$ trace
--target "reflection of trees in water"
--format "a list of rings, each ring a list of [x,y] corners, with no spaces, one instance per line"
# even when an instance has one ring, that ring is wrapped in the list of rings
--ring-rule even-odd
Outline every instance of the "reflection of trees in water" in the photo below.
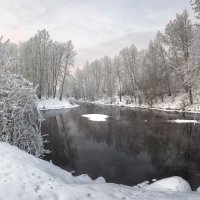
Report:
[[[70,170],[75,170],[75,165],[77,158],[77,152],[73,137],[69,134],[71,129],[70,126],[66,120],[65,121],[62,115],[54,117],[48,119],[44,122],[43,123],[43,132],[48,132],[49,134],[49,141],[50,141],[47,146],[51,151],[51,154],[46,157],[47,160],[52,160],[54,164],[55,164],[65,169]]]
[[[174,170],[179,171],[182,164],[181,162],[184,160],[183,154],[184,150],[183,141],[184,137],[180,134],[182,129],[182,128],[176,126],[178,125],[168,124],[163,124],[163,126],[161,126],[159,131],[157,131],[158,127],[154,126],[150,128],[151,132],[145,138],[145,145],[146,145],[151,158],[152,164],[153,164],[162,176],[163,172],[164,174],[173,172]],[[178,132],[177,130],[178,127]]]
[[[199,162],[200,164],[200,150],[199,146],[200,142],[200,138],[197,134],[200,130],[199,125],[187,124],[180,124],[166,123],[166,120],[173,119],[175,114],[168,115],[166,114],[163,115],[159,113],[157,114],[149,112],[128,112],[119,110],[118,113],[115,112],[114,119],[106,122],[91,122],[84,118],[80,118],[78,122],[78,126],[83,134],[88,138],[97,142],[104,142],[109,146],[114,146],[119,151],[135,157],[141,153],[147,153],[150,157],[152,164],[157,170],[160,176],[171,175],[180,175],[188,178],[192,173],[196,173],[200,167]],[[120,118],[115,116],[120,114]]]
[[[64,149],[65,159],[68,158],[68,160],[73,170],[75,170],[75,160],[77,159],[76,148],[73,142],[74,142],[74,138],[69,133],[70,131],[70,127],[63,118],[63,115],[58,116],[60,117],[56,117],[57,119],[57,123],[61,123],[59,125],[60,128],[61,126],[60,134],[61,132],[65,135],[61,138],[63,139]]]
[[[153,132],[150,137],[146,137],[146,144],[151,157],[152,162],[161,175],[179,175],[187,179],[191,176],[195,175],[198,171],[199,167],[200,157],[199,155],[200,151],[199,145],[194,143],[200,140],[198,135],[195,134],[199,132],[199,126],[195,126],[191,124],[169,124],[165,131],[156,134]],[[151,130],[156,132],[156,130]]]
[[[146,148],[144,143],[146,135],[148,135],[148,132],[152,130],[148,126],[149,123],[144,120],[150,121],[154,121],[158,126],[161,124],[156,122],[162,118],[156,115],[152,117],[152,114],[148,112],[136,112],[124,110],[119,109],[118,112],[112,113],[113,118],[105,122],[91,122],[86,119],[82,118],[81,119],[78,125],[80,129],[88,138],[93,139],[98,142],[105,142],[109,146],[113,146],[120,151],[129,154],[127,155],[137,156],[140,152],[145,151]],[[119,119],[118,115],[122,116]],[[108,114],[110,113],[105,113]]]
[[[179,175],[186,178],[200,171],[200,126],[191,124],[180,124],[166,123],[166,120],[170,120],[178,117],[175,114],[147,112],[135,111],[124,109],[114,109],[116,108],[107,109],[95,106],[85,106],[72,110],[55,118],[51,118],[42,124],[48,130],[42,131],[45,133],[51,133],[49,141],[54,141],[48,144],[50,150],[52,150],[51,158],[54,163],[66,169],[65,165],[70,167],[69,171],[75,168],[77,157],[77,151],[73,137],[76,137],[76,132],[90,140],[93,140],[98,143],[105,143],[109,146],[114,147],[118,152],[123,152],[129,156],[138,157],[142,154],[148,155],[152,165],[154,166],[158,174],[158,178],[168,176]],[[94,113],[103,113],[113,117],[106,122],[92,122],[80,116],[83,114],[92,114]]]

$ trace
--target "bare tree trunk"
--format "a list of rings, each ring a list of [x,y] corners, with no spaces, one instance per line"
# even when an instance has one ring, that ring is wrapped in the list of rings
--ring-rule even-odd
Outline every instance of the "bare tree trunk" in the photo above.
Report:
[[[193,101],[192,88],[190,86],[189,91],[190,104],[193,105]]]
[[[68,62],[68,57],[66,63],[66,64],[64,72],[63,80],[62,81],[61,89],[60,100],[62,100],[63,96],[63,92],[65,81],[66,76],[67,72]]]

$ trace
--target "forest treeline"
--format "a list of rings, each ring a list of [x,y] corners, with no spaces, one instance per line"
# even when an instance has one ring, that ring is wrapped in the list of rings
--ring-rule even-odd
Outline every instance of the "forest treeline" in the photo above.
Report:
[[[10,71],[15,74],[21,74],[25,78],[32,82],[36,88],[36,91],[39,98],[53,98],[57,97],[61,100],[66,92],[64,92],[66,85],[65,81],[67,76],[69,73],[70,67],[74,65],[76,52],[75,53],[74,47],[71,40],[61,43],[62,42],[53,41],[50,37],[49,33],[45,30],[40,30],[32,37],[28,41],[20,43],[19,45],[13,44],[14,43],[7,44],[4,51],[6,52],[2,60],[7,66]]]
[[[92,101],[104,98],[109,98],[111,103],[115,100],[116,96],[118,96],[121,102],[123,96],[127,96],[131,98],[129,103],[145,103],[151,105],[159,100],[163,101],[166,96],[176,96],[180,93],[188,93],[188,102],[193,105],[194,101],[194,95],[199,91],[200,47],[200,29],[198,26],[194,26],[189,18],[188,12],[185,9],[182,14],[177,14],[175,19],[169,21],[162,34],[159,30],[156,35],[155,39],[151,40],[147,49],[139,51],[134,44],[121,50],[118,55],[113,58],[106,56],[100,59],[95,60],[91,63],[87,62],[82,69],[78,69],[75,74],[74,83],[70,85],[73,86],[72,95],[77,99],[82,99]]]
[[[75,65],[76,53],[71,40],[64,42],[53,41],[46,30],[40,30],[32,37],[28,41],[20,43],[19,45],[8,43],[4,49],[5,52],[0,64],[6,65],[12,73],[19,74],[33,83],[37,94],[39,98],[54,98],[73,97],[77,99],[82,99],[86,101],[92,101],[104,98],[108,99],[110,103],[114,102],[117,97],[121,102],[124,97],[128,97],[129,103],[145,104],[152,105],[158,101],[162,101],[168,96],[176,97],[180,94],[187,94],[186,100],[188,104],[192,104],[196,101],[195,97],[199,95],[200,55],[200,27],[192,23],[186,10],[184,10],[181,14],[177,14],[176,17],[167,24],[163,32],[158,31],[154,39],[149,42],[148,49],[138,50],[134,44],[124,48],[113,58],[105,56],[92,62],[86,62],[82,68],[75,68],[74,73],[70,75],[70,68]],[[197,20],[199,17],[200,0],[196,0],[191,4],[196,12]]]

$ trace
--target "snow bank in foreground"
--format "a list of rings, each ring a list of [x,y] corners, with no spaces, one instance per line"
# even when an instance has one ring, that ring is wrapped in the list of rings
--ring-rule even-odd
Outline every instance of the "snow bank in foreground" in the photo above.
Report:
[[[144,189],[146,190],[155,191],[172,191],[177,192],[175,191],[180,192],[191,192],[191,188],[187,181],[186,181],[180,177],[170,177],[172,178],[167,178],[156,182],[150,185],[145,187]]]
[[[87,118],[91,121],[107,121],[107,119],[109,116],[101,114],[84,114],[86,115],[82,115],[82,117],[86,117]]]
[[[91,199],[100,200],[104,199],[109,200],[136,200],[140,199],[147,200],[190,200],[188,199],[196,200],[200,200],[200,193],[191,191],[186,181],[178,177],[173,177],[168,179],[164,179],[153,184],[142,188],[132,187],[117,184],[105,183],[105,180],[101,177],[94,181],[86,175],[82,175],[74,178],[69,172],[63,170],[48,162],[44,161],[26,153],[18,148],[5,143],[0,142],[0,196],[0,200],[34,200],[38,199],[45,200],[87,200]]]
[[[39,110],[49,110],[58,109],[73,108],[79,106],[77,105],[73,105],[66,100],[59,101],[61,100],[57,99],[42,99],[44,100],[40,100],[36,102],[36,105]]]

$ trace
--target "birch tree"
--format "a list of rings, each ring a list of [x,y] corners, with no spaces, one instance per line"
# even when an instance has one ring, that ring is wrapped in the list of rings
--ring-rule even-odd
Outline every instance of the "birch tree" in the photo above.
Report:
[[[191,20],[189,20],[189,16],[186,10],[181,14],[177,14],[176,19],[172,21],[170,21],[166,27],[165,32],[165,41],[169,48],[169,54],[171,65],[173,68],[173,70],[176,75],[176,77],[180,79],[182,85],[185,90],[189,95],[190,103],[193,104],[192,89],[191,87],[185,84],[184,77],[184,68],[183,66],[187,63],[189,56],[189,48],[190,48],[193,36],[193,33]]]
[[[63,96],[63,90],[65,85],[65,81],[66,77],[69,72],[69,68],[74,65],[75,57],[76,53],[74,49],[74,47],[71,40],[70,40],[65,44],[63,44],[65,49],[63,62],[63,66],[62,68],[63,72],[63,76],[61,80],[61,85],[60,96],[60,100],[62,100]]]

